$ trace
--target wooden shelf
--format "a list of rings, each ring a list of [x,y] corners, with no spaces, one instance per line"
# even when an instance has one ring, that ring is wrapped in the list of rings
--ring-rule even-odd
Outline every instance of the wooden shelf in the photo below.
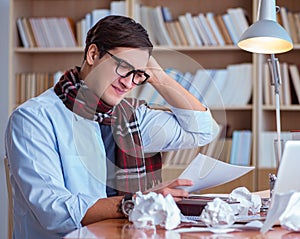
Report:
[[[231,135],[233,130],[251,130],[253,135],[252,142],[252,162],[255,167],[258,161],[262,143],[260,139],[262,131],[275,130],[274,117],[275,107],[262,104],[262,84],[264,80],[262,66],[266,56],[259,54],[252,54],[242,50],[233,44],[223,46],[201,46],[197,47],[183,46],[155,46],[153,53],[163,67],[177,67],[181,70],[194,71],[200,66],[206,69],[225,69],[229,64],[253,63],[253,90],[251,104],[240,106],[211,107],[212,113],[219,123],[227,123],[230,127],[228,134]],[[11,29],[10,36],[10,68],[9,73],[10,95],[10,112],[15,108],[15,74],[21,72],[31,72],[44,71],[53,72],[68,69],[82,63],[83,47],[63,48],[26,48],[20,47],[20,42],[16,27],[16,19],[21,16],[28,17],[38,17],[65,16],[67,8],[68,15],[76,21],[84,17],[86,13],[96,8],[107,8],[110,4],[110,0],[101,1],[97,0],[11,0],[10,22]],[[194,14],[203,13],[211,11],[217,14],[225,13],[229,7],[243,7],[248,14],[249,20],[255,19],[259,0],[250,1],[240,0],[221,0],[209,1],[189,0],[188,5],[186,0],[171,1],[145,0],[126,0],[129,15],[134,16],[134,5],[138,3],[154,7],[160,5],[167,6],[171,9],[174,19],[187,12]],[[300,105],[292,105],[288,106],[281,106],[283,130],[297,129],[300,116]],[[260,186],[266,184],[262,175],[263,170],[257,170],[246,177],[241,178],[240,184],[249,185],[250,189],[265,189]],[[280,59],[298,64],[300,46],[298,42],[290,52],[276,55]],[[278,0],[276,5],[285,6],[294,11],[300,11],[300,5],[294,0]],[[163,176],[166,178],[175,177],[183,168],[174,168]],[[232,94],[242,89],[232,89]],[[237,185],[233,182],[227,189]],[[178,54],[183,57],[177,59]]]

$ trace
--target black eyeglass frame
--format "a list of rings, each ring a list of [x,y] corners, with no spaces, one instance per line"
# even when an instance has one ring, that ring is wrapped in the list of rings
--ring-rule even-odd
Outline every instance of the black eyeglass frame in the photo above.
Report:
[[[141,85],[145,83],[150,77],[149,73],[148,75],[144,70],[137,69],[137,71],[131,64],[126,61],[122,59],[117,57],[108,51],[103,49],[102,51],[108,54],[109,55],[118,63],[116,68],[115,71],[116,74],[123,78],[125,78],[132,74],[133,74],[132,78],[132,82],[136,85]],[[122,63],[128,66],[128,68],[132,68],[133,69],[129,71],[124,75],[120,74],[118,71],[118,70]],[[142,82],[138,83],[134,81],[135,77],[137,73],[142,74],[145,78]]]

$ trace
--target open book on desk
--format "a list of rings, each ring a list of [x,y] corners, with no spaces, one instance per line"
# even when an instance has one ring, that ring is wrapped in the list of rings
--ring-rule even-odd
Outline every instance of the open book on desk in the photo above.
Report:
[[[191,162],[178,178],[184,179],[188,179],[192,180],[194,184],[191,186],[181,186],[180,188],[184,189],[189,192],[193,192],[197,191],[202,190],[216,186],[229,182],[240,177],[254,169],[254,166],[244,166],[232,165],[215,159],[205,155],[199,153]]]

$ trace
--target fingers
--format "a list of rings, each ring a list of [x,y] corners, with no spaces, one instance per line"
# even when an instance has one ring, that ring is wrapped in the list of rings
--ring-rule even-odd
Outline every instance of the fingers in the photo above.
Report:
[[[168,185],[168,187],[173,188],[180,186],[191,186],[193,185],[193,181],[188,179],[177,179],[173,181]]]
[[[167,188],[163,188],[165,189],[162,189],[160,193],[164,196],[168,196],[166,195],[171,194],[176,201],[179,199],[182,199],[184,197],[188,197],[189,195],[190,194],[186,191],[182,189]]]
[[[157,193],[161,193],[164,196],[168,196],[166,195],[171,194],[174,198],[177,201],[183,197],[188,197],[189,193],[186,191],[177,187],[182,186],[192,186],[193,184],[194,183],[190,180],[186,179],[177,179],[170,182],[166,182],[160,185],[158,185],[158,187],[152,189],[151,191],[153,191]]]

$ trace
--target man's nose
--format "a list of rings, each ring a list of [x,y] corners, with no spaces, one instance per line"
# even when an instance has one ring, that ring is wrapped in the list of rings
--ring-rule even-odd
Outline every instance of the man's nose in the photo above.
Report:
[[[130,89],[134,87],[135,85],[132,80],[133,76],[133,74],[131,74],[126,77],[122,77],[121,76],[120,81],[122,84],[123,85],[127,88]]]

